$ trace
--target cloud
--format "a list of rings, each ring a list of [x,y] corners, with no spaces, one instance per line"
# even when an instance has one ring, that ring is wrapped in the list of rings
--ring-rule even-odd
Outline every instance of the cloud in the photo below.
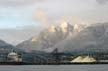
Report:
[[[99,4],[103,4],[101,5],[106,4],[108,3],[108,0],[97,0],[95,1]]]
[[[27,24],[32,25],[36,24],[41,25],[37,23],[42,23],[41,26],[56,23],[54,22],[60,19],[68,21],[71,21],[72,19],[72,24],[75,23],[79,23],[80,21],[80,19],[86,21],[90,23],[101,22],[107,22],[108,14],[108,9],[106,4],[107,2],[108,4],[108,0],[0,0],[0,17],[2,25],[1,23],[0,26],[1,26],[0,28],[4,26],[5,27],[7,28],[8,26],[12,27],[19,26],[19,25],[23,26]],[[41,29],[37,27],[36,26],[34,30],[33,27],[29,28],[30,29],[25,29],[25,26],[24,29],[20,30],[11,29],[1,30],[0,31],[0,38],[4,38],[3,39],[15,44],[24,40],[31,37],[31,35],[35,35],[37,31]],[[14,8],[3,8],[5,7],[16,7]],[[99,4],[103,5],[105,4],[106,6],[98,6],[101,5]],[[98,3],[99,5],[95,5]],[[33,24],[32,22],[33,19]],[[35,19],[35,23],[34,21]],[[13,38],[14,36],[14,40]]]
[[[39,9],[37,9],[35,13],[33,15],[33,19],[43,24],[48,25],[49,24],[49,20],[48,17],[44,11],[45,10]]]
[[[3,7],[21,7],[29,5],[40,2],[45,1],[43,0],[0,0],[0,6]]]

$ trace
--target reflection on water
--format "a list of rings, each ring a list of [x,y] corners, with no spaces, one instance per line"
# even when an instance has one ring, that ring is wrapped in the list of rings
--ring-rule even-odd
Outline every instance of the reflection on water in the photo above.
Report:
[[[27,66],[23,65],[19,66],[15,65],[17,66],[0,66],[0,71],[107,71],[108,69],[108,65],[25,65]]]

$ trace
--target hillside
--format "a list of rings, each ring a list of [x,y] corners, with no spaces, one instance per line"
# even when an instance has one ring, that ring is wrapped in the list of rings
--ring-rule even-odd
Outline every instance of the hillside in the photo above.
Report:
[[[17,45],[16,47],[27,51],[36,50],[41,51],[52,52],[55,48],[54,47],[59,44],[63,41],[64,41],[70,36],[72,36],[78,33],[83,30],[83,29],[87,27],[87,26],[82,24],[78,24],[72,25],[66,22],[64,22],[60,24],[55,26],[53,25],[49,27],[41,32],[40,33],[38,36],[34,36],[30,39],[23,42]]]

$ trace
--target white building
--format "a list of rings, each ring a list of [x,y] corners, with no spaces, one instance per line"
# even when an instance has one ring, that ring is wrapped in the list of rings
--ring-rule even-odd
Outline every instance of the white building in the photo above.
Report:
[[[7,57],[7,61],[10,62],[18,62],[22,61],[21,58],[20,59],[18,54],[14,52],[10,52]]]

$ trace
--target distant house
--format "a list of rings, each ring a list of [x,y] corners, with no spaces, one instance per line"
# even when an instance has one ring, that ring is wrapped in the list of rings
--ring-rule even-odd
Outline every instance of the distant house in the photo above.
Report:
[[[22,61],[20,57],[19,59],[19,55],[15,52],[10,52],[7,57],[7,61],[10,62],[21,62]]]

